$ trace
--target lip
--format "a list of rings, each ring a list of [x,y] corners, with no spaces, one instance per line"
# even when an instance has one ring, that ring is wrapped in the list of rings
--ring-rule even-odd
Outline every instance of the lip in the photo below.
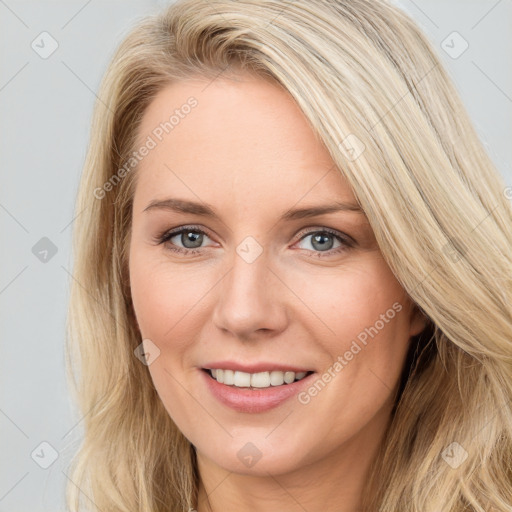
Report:
[[[269,362],[262,362],[250,364],[245,364],[227,360],[223,361],[216,361],[204,364],[202,368],[209,369],[227,369],[235,371],[240,371],[248,373],[256,373],[268,371],[292,371],[296,373],[314,371],[310,368],[305,368],[297,367],[285,364]]]
[[[297,395],[301,390],[310,385],[311,381],[316,375],[316,371],[300,380],[289,384],[284,384],[280,386],[271,386],[267,388],[239,388],[232,386],[219,383],[210,375],[209,371],[203,369],[199,369],[207,387],[215,398],[225,405],[233,409],[238,412],[251,413],[258,413],[267,411],[277,407],[292,397]]]

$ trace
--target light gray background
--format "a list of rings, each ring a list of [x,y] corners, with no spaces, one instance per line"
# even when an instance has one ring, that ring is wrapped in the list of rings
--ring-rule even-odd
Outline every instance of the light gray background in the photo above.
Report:
[[[35,512],[65,510],[64,490],[68,465],[82,433],[80,419],[73,415],[64,372],[64,326],[72,268],[70,245],[74,201],[88,140],[90,119],[96,90],[115,47],[137,19],[164,6],[168,2],[153,0],[26,1],[0,0],[0,117],[2,121],[1,154],[0,218],[2,235],[0,269],[1,358],[0,363],[0,512]],[[456,84],[480,135],[507,184],[512,183],[512,0],[415,0],[402,0],[397,3],[414,17],[434,43]],[[30,45],[45,30],[59,43],[57,50],[44,60]],[[48,237],[57,249],[56,255],[49,254],[44,264],[31,250],[42,237]],[[451,45],[456,52],[461,41],[451,43],[453,30],[458,32],[470,45],[456,60],[445,52],[442,45]],[[59,457],[45,470],[38,463],[51,462],[51,449],[42,442],[50,443]]]

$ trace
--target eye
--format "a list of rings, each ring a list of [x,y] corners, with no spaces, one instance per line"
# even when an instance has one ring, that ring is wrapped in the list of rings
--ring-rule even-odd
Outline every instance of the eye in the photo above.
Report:
[[[353,247],[355,243],[353,239],[341,232],[324,227],[306,232],[300,232],[301,237],[299,243],[311,236],[310,245],[312,249],[306,248],[301,248],[311,253],[315,257],[321,258],[336,255]],[[156,237],[155,241],[159,244],[165,244],[166,248],[174,252],[189,255],[201,253],[202,245],[206,238],[210,238],[207,232],[197,226],[181,226],[181,227],[165,232]],[[333,248],[333,244],[337,241],[339,245]],[[172,242],[175,237],[176,241]]]
[[[202,252],[196,249],[200,249],[205,237],[209,238],[205,231],[196,226],[184,226],[173,230],[165,232],[156,238],[159,244],[165,244],[168,249],[178,253],[191,254]],[[171,240],[177,237],[177,241],[182,244],[182,248]]]
[[[313,249],[313,256],[322,258],[338,254],[352,248],[354,245],[353,239],[342,233],[332,229],[323,227],[315,231],[310,231],[305,234],[302,231],[301,235],[303,235],[299,241],[301,242],[309,237],[311,237],[309,244]],[[333,248],[334,241],[338,241],[339,245],[337,247]]]

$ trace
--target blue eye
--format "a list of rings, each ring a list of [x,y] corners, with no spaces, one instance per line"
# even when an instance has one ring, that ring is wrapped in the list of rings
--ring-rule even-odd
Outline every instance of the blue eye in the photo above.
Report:
[[[158,243],[166,245],[166,248],[179,253],[190,254],[195,254],[201,251],[197,250],[203,241],[205,236],[208,236],[207,233],[198,227],[194,226],[185,226],[177,229],[165,232],[158,238]],[[176,244],[170,242],[172,238],[179,236],[181,234],[180,242],[183,243],[192,245],[192,247],[185,247],[176,246]],[[197,247],[193,246],[197,243]]]
[[[174,252],[189,255],[200,253],[205,237],[209,238],[208,233],[197,226],[183,226],[163,233],[156,238],[157,244],[164,244],[166,248]],[[354,243],[352,238],[338,231],[323,227],[313,230],[301,234],[300,242],[308,237],[312,237],[310,244],[313,248],[312,252],[314,256],[322,258],[338,254],[353,247]],[[177,245],[170,240],[179,236],[178,241],[182,246]],[[339,247],[332,247],[336,239],[339,243]]]
[[[310,243],[313,248],[319,250],[313,252],[314,256],[322,258],[325,257],[335,255],[347,250],[353,246],[351,239],[347,236],[337,231],[327,228],[323,228],[319,230],[307,232],[299,241],[302,241],[309,237],[312,237]],[[333,249],[334,240],[339,241],[339,246]]]

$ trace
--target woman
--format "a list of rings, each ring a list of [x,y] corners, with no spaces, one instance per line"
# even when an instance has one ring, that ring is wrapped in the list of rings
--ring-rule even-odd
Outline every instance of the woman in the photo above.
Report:
[[[81,505],[104,511],[155,511],[294,510],[409,512],[511,511],[512,361],[512,212],[504,185],[483,148],[451,82],[424,35],[403,12],[381,0],[333,1],[181,0],[160,15],[143,20],[122,42],[102,82],[77,203],[74,246],[75,267],[70,306],[69,371],[77,374],[77,394],[86,435],[70,475],[68,506],[82,511]]]

